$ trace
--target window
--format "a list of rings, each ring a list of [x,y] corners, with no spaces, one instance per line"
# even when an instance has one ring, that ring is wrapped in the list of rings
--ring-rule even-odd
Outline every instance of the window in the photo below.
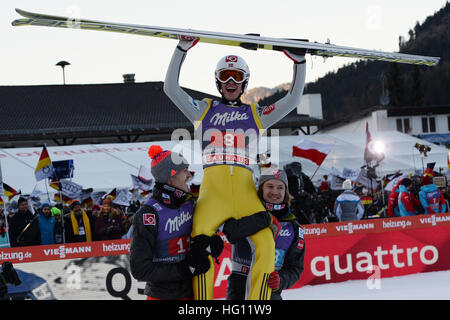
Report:
[[[403,132],[402,121],[402,119],[397,119],[396,121],[397,127],[397,131],[402,132]],[[450,120],[449,121],[449,129],[450,127]],[[450,117],[448,118],[450,119]]]
[[[410,122],[409,118],[404,118],[406,119],[396,119],[396,123],[397,131],[405,133],[409,133],[410,129]]]
[[[410,123],[409,119],[403,119],[404,129],[404,133],[409,133],[410,129],[411,129],[410,127]]]
[[[429,118],[422,118],[422,132],[425,133],[432,132],[436,132],[436,124],[434,116]]]
[[[430,132],[436,132],[436,128],[435,119],[434,117],[430,117],[429,120],[429,126]]]
[[[428,127],[428,119],[426,118],[422,118],[422,131],[423,133],[427,133],[429,132]]]

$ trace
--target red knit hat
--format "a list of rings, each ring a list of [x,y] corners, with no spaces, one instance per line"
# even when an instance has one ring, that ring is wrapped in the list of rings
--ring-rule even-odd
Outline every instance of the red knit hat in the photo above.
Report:
[[[74,209],[73,208],[77,205],[80,205],[81,207],[81,205],[80,201],[75,199],[76,200],[72,200],[70,203],[70,208]]]
[[[174,153],[169,150],[163,150],[161,146],[157,145],[153,145],[148,149],[148,154],[152,160],[151,163],[151,172],[156,182],[166,183],[172,177],[189,166],[189,164],[186,159],[185,160],[181,154]]]
[[[432,177],[428,175],[423,175],[425,176],[422,176],[421,180],[423,185],[428,185],[432,183]]]

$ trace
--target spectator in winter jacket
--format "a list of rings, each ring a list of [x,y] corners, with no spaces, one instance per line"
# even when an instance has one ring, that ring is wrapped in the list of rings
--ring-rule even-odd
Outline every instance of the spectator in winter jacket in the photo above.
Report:
[[[125,232],[124,224],[122,216],[116,209],[112,208],[112,199],[104,199],[102,209],[101,207],[100,212],[95,222],[95,230],[94,232],[95,236],[95,240],[107,240],[120,239]]]
[[[88,242],[93,241],[94,222],[90,213],[82,209],[80,201],[74,199],[70,204],[71,211],[69,215],[65,218],[64,222],[65,230],[65,237],[66,243],[79,242]]]
[[[8,219],[9,229],[9,234],[11,247],[25,246],[40,245],[41,241],[40,231],[38,223],[37,217],[30,212],[28,208],[28,202],[26,198],[20,197],[18,201],[18,211],[14,215],[14,216]]]
[[[64,242],[64,240],[63,235],[64,231],[62,223],[61,210],[56,207],[52,207],[51,210],[52,217],[54,217],[55,221],[55,226],[54,230],[55,238],[55,244],[65,243]]]
[[[423,186],[420,188],[419,197],[420,201],[422,205],[425,210],[425,214],[442,213],[446,213],[446,202],[443,195],[436,185],[432,183],[432,179],[429,175],[425,175],[421,177]]]
[[[352,221],[359,220],[363,217],[364,213],[364,208],[361,201],[359,197],[356,193],[352,191],[352,184],[351,180],[347,179],[343,183],[344,192],[339,195],[336,199],[334,207],[334,214],[338,217],[339,221]]]
[[[5,248],[10,247],[8,233],[8,231],[6,227],[6,222],[4,214],[0,210],[0,248]]]
[[[268,227],[273,230],[275,242],[275,271],[268,275],[267,286],[272,289],[271,300],[281,300],[282,290],[292,287],[299,279],[303,270],[304,250],[304,244],[303,231],[290,208],[290,201],[291,197],[288,192],[288,178],[285,171],[269,168],[263,171],[259,180],[258,194],[263,204],[267,210],[237,220],[231,219],[224,224],[222,229],[227,238],[232,245],[232,274],[228,277],[227,294],[227,300],[245,300],[245,290],[252,259],[252,255],[248,236]]]
[[[400,184],[399,189],[398,187],[399,193],[398,200],[399,212],[400,216],[412,216],[416,214],[417,214],[417,212],[414,206],[413,197],[411,193],[410,192],[411,186],[412,188],[412,183],[411,179],[407,178],[404,178]]]
[[[42,204],[40,209],[40,213],[38,213],[38,218],[41,237],[41,245],[48,245],[55,244],[55,235],[54,231],[55,227],[55,220],[51,213],[51,206],[47,203]]]
[[[397,183],[392,190],[392,191],[389,196],[388,201],[387,217],[392,217],[396,216],[396,217],[400,216],[400,214],[398,206],[398,199],[399,191],[398,189],[402,180],[402,178],[400,178]]]

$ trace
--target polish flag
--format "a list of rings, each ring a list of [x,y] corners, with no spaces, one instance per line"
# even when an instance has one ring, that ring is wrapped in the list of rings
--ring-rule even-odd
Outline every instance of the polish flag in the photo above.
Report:
[[[323,144],[303,139],[293,146],[292,156],[302,157],[310,160],[320,166],[328,154],[334,146],[334,144]]]

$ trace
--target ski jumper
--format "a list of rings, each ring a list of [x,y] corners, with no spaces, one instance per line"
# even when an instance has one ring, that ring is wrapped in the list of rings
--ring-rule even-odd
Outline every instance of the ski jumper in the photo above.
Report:
[[[201,143],[204,174],[194,215],[192,237],[203,234],[211,237],[226,220],[233,218],[237,219],[265,210],[257,194],[250,165],[255,164],[256,152],[255,147],[262,132],[277,122],[299,105],[304,86],[306,68],[304,62],[294,64],[294,77],[289,91],[286,96],[270,106],[262,107],[257,104],[247,105],[243,104],[232,106],[219,101],[209,99],[195,100],[179,87],[178,78],[186,53],[177,47],[172,57],[164,84],[164,91],[172,101],[194,125],[196,138]],[[275,253],[275,245],[271,228],[266,228],[249,237],[249,242],[252,249],[252,262],[247,283],[246,300],[270,300],[271,290],[267,284],[267,278],[274,269]],[[193,282],[194,300],[213,300],[214,276],[214,260],[209,256],[210,268],[206,273],[194,277]]]

